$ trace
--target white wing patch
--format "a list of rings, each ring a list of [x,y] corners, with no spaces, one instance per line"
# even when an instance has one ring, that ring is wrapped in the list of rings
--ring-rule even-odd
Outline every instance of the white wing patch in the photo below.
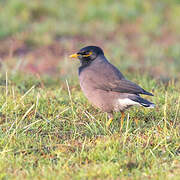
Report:
[[[116,106],[115,104],[114,110],[116,111],[120,111],[125,109],[131,106],[136,105],[143,106],[137,102],[134,101],[128,98],[123,98],[125,99],[117,99]]]
[[[125,99],[117,99],[116,104],[114,108],[115,111],[122,111],[120,110],[124,111],[123,110],[135,105],[142,106],[144,105],[142,104],[141,104],[132,100],[128,98],[123,98]],[[146,108],[154,108],[155,106],[155,104],[151,103],[153,104],[149,104],[149,107]],[[146,103],[145,105],[147,105]]]
[[[123,98],[125,99],[118,99],[118,102],[120,106],[123,105],[121,106],[125,106],[138,105],[142,105],[140,104],[139,103],[132,100],[128,98]]]
[[[155,108],[155,104],[151,104],[149,107],[146,108]]]

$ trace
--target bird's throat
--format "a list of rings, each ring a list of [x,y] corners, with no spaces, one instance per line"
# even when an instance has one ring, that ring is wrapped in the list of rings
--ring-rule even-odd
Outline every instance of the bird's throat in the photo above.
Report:
[[[87,68],[91,63],[93,61],[87,61],[83,60],[82,62],[81,60],[81,66],[79,68],[79,76],[81,74],[83,70]]]

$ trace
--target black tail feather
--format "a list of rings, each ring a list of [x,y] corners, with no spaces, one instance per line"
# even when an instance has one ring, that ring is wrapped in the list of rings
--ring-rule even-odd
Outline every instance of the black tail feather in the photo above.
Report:
[[[152,93],[148,92],[147,91],[143,89],[143,94],[145,95],[154,96]]]
[[[156,107],[154,106],[156,105],[151,102],[139,96],[134,96],[129,98],[134,101],[139,103],[141,105],[145,107],[147,107],[151,108]]]

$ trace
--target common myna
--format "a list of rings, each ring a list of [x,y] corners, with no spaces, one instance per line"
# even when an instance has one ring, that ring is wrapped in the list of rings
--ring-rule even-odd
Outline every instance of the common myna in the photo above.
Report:
[[[136,105],[143,106],[149,108],[154,108],[155,104],[152,103],[145,99],[140,96],[140,94],[146,95],[153,96],[153,94],[145,90],[136,84],[126,79],[120,71],[105,58],[103,50],[99,47],[95,46],[88,46],[83,48],[77,53],[70,56],[72,58],[79,58],[81,65],[79,68],[79,76],[80,84],[81,88],[85,95],[91,103],[95,106],[99,108],[104,112],[108,113],[109,120],[106,125],[109,126],[113,119],[113,111],[120,111],[122,115],[121,118],[121,129],[123,125],[124,115],[125,117],[124,111],[131,106]]]

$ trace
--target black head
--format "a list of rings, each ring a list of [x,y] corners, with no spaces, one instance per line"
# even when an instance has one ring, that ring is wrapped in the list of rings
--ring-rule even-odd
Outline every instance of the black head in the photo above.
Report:
[[[79,50],[80,51],[76,54],[71,55],[70,57],[73,58],[78,58],[80,60],[81,64],[88,64],[95,60],[98,56],[104,55],[103,51],[100,47],[94,46],[87,46],[83,48]]]

